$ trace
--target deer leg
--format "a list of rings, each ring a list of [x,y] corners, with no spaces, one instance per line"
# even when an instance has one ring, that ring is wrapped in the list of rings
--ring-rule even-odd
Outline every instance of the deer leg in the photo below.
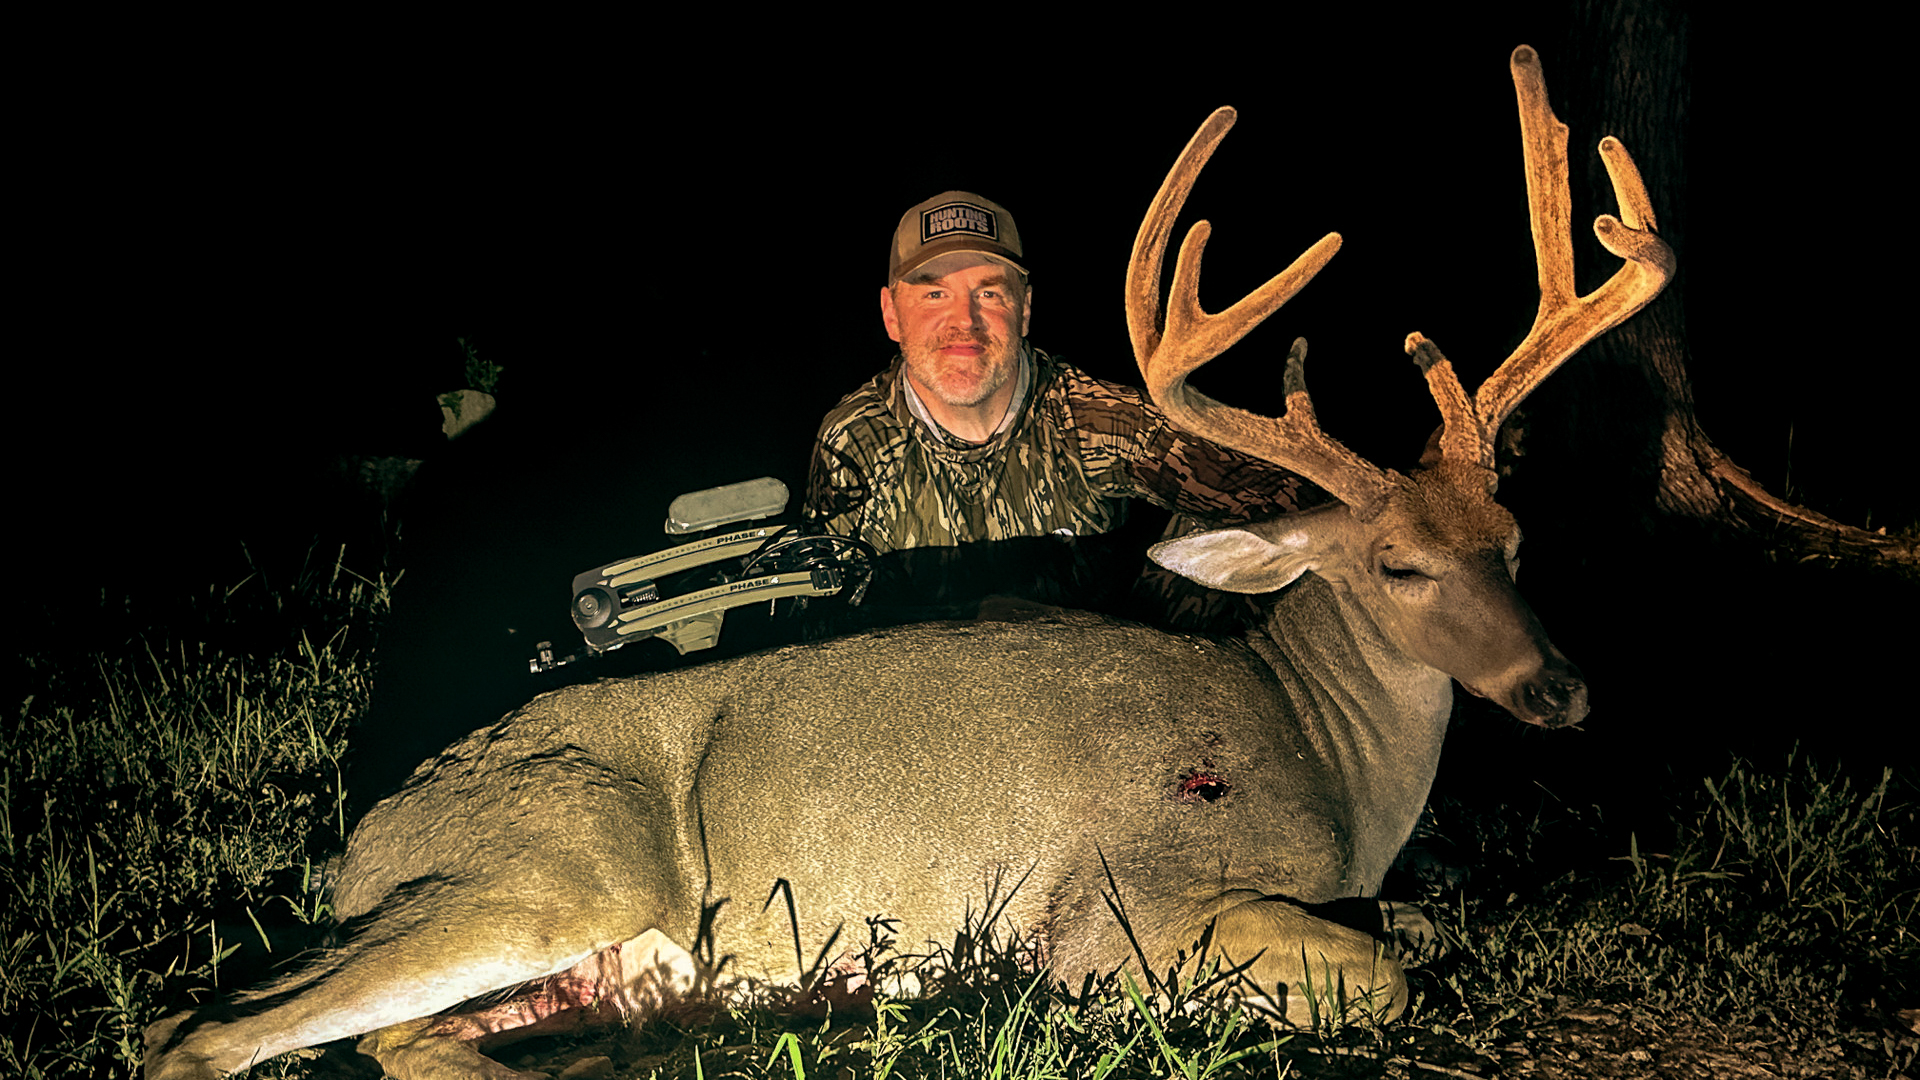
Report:
[[[341,947],[328,951],[306,969],[248,996],[238,1009],[194,1013],[163,1021],[148,1030],[147,1080],[205,1080],[297,1048],[333,1041],[435,1015],[488,992],[564,972],[614,942],[639,938],[635,927],[620,927],[620,905],[598,910],[591,896],[536,909],[511,896],[474,899],[470,884],[442,883],[392,897]],[[417,1057],[433,1076],[432,1056],[423,1049]],[[391,1042],[415,1042],[423,1029],[411,1040],[398,1031]]]
[[[1446,938],[1421,908],[1409,903],[1383,900],[1377,901],[1380,912],[1383,932],[1394,944],[1396,953],[1406,966],[1425,966],[1444,958],[1451,950]]]
[[[547,1074],[519,1071],[483,1056],[470,1043],[434,1032],[440,1018],[426,1018],[390,1026],[368,1034],[359,1040],[355,1049],[379,1062],[385,1075],[396,1080],[452,1080],[456,1078],[479,1078],[483,1080],[535,1080]]]
[[[401,1080],[483,1077],[493,1080],[544,1080],[545,1074],[519,1072],[482,1056],[480,1049],[497,1047],[527,1038],[616,1024],[653,1012],[669,1001],[685,996],[695,983],[697,971],[693,957],[656,930],[594,954],[562,973],[525,985],[504,1001],[482,1009],[410,1021],[363,1036],[356,1049],[378,1061],[388,1076]]]
[[[1358,1010],[1391,1020],[1404,1010],[1408,996],[1402,963],[1371,934],[1314,916],[1299,906],[1283,900],[1263,899],[1239,904],[1217,915],[1213,942],[1227,962],[1252,963],[1240,978],[1250,984],[1247,1003],[1273,1013],[1291,1025],[1309,1026],[1319,1017],[1337,1017],[1347,1010]]]
[[[561,974],[601,952],[639,941],[650,929],[691,939],[700,908],[684,886],[675,809],[659,791],[574,748],[527,756],[512,741],[512,729],[490,729],[449,751],[430,777],[410,785],[369,812],[350,840],[333,896],[348,938],[300,972],[245,997],[235,1007],[166,1021],[148,1031],[148,1080],[211,1077],[298,1048],[366,1034],[445,1012],[485,994]],[[459,1042],[421,1026],[372,1043],[414,1046],[411,1057],[427,1075],[457,1069],[436,1064],[440,1051]],[[562,984],[579,996],[579,979]]]
[[[1361,897],[1351,897],[1305,907],[1311,916],[1367,933],[1388,945],[1404,967],[1417,967],[1433,963],[1447,955],[1450,948],[1444,935],[1420,907],[1409,903]]]

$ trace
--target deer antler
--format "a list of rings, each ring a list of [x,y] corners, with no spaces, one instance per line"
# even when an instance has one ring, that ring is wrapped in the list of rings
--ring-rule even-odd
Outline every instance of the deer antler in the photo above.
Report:
[[[1364,520],[1377,512],[1391,486],[1388,475],[1320,431],[1304,382],[1305,339],[1295,339],[1283,377],[1287,408],[1282,418],[1263,417],[1219,403],[1186,385],[1187,376],[1243,337],[1302,288],[1331,258],[1342,243],[1338,233],[1329,233],[1273,278],[1220,314],[1208,314],[1197,299],[1198,275],[1211,224],[1202,220],[1191,227],[1177,257],[1163,334],[1160,325],[1159,287],[1165,249],[1172,227],[1198,174],[1237,117],[1232,108],[1220,108],[1211,115],[1180,154],[1152,202],[1137,235],[1127,275],[1128,324],[1136,358],[1151,397],[1180,428],[1295,471],[1335,495]]]
[[[1624,145],[1609,135],[1598,146],[1621,209],[1621,217],[1599,215],[1593,226],[1602,246],[1627,262],[1602,286],[1582,298],[1574,285],[1567,155],[1568,129],[1551,110],[1538,55],[1524,44],[1511,55],[1510,65],[1518,100],[1529,207],[1541,298],[1530,333],[1469,400],[1450,364],[1435,345],[1418,333],[1409,334],[1404,347],[1425,373],[1444,420],[1441,449],[1444,458],[1477,463],[1488,470],[1492,486],[1494,442],[1502,422],[1530,392],[1589,341],[1628,318],[1653,299],[1671,277],[1676,263],[1670,248],[1656,235],[1657,225],[1643,181]]]
[[[1394,484],[1394,474],[1370,464],[1321,431],[1304,384],[1305,340],[1297,338],[1289,354],[1284,381],[1287,409],[1280,418],[1263,417],[1221,404],[1186,385],[1187,376],[1236,342],[1301,289],[1337,252],[1341,237],[1331,232],[1261,287],[1219,315],[1204,312],[1197,299],[1198,270],[1211,227],[1205,220],[1192,225],[1177,258],[1163,333],[1160,327],[1159,278],[1171,227],[1200,171],[1237,117],[1231,108],[1213,113],[1180,154],[1150,206],[1135,242],[1127,277],[1128,322],[1135,355],[1152,398],[1181,428],[1297,472],[1337,496],[1363,521],[1376,515]],[[1622,215],[1600,215],[1593,226],[1604,248],[1626,261],[1607,283],[1582,298],[1574,285],[1567,164],[1568,128],[1552,113],[1537,53],[1523,44],[1509,60],[1519,105],[1530,216],[1542,298],[1527,337],[1470,398],[1440,349],[1416,331],[1404,345],[1425,374],[1444,423],[1440,444],[1442,458],[1481,465],[1494,486],[1494,441],[1500,426],[1522,399],[1587,342],[1622,322],[1656,297],[1674,272],[1674,254],[1655,234],[1657,226],[1644,184],[1625,147],[1609,135],[1599,145]]]

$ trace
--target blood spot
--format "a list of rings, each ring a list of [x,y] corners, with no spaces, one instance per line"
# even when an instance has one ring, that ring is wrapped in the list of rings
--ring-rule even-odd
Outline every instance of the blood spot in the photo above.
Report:
[[[1212,772],[1196,771],[1183,778],[1177,785],[1177,795],[1183,802],[1214,802],[1228,794],[1232,786],[1224,778]]]

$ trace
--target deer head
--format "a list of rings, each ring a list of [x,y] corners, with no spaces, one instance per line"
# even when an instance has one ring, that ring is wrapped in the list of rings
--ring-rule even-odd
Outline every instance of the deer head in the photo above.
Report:
[[[1495,502],[1494,445],[1501,424],[1528,393],[1591,339],[1629,317],[1656,296],[1674,271],[1673,253],[1659,238],[1645,187],[1624,146],[1610,136],[1599,144],[1622,215],[1601,215],[1593,226],[1604,248],[1626,261],[1607,283],[1581,297],[1574,286],[1567,165],[1567,129],[1550,110],[1538,56],[1524,45],[1509,60],[1519,105],[1530,216],[1541,297],[1531,332],[1470,397],[1437,346],[1417,332],[1407,336],[1404,347],[1424,373],[1444,423],[1435,445],[1408,474],[1370,464],[1321,431],[1304,382],[1305,340],[1294,341],[1284,374],[1285,413],[1269,418],[1224,405],[1188,387],[1186,378],[1284,304],[1331,259],[1342,241],[1331,232],[1263,286],[1219,314],[1206,313],[1196,298],[1200,263],[1211,226],[1196,222],[1180,248],[1163,328],[1158,297],[1161,266],[1171,227],[1200,171],[1236,118],[1232,108],[1216,110],[1184,149],[1156,196],[1136,238],[1127,281],[1129,332],[1150,396],[1177,424],[1194,433],[1296,471],[1339,498],[1341,506],[1185,537],[1155,546],[1155,561],[1211,587],[1244,592],[1276,591],[1311,569],[1360,607],[1391,645],[1532,723],[1551,727],[1578,722],[1587,712],[1586,687],[1576,668],[1554,648],[1513,584],[1520,533],[1511,515]]]

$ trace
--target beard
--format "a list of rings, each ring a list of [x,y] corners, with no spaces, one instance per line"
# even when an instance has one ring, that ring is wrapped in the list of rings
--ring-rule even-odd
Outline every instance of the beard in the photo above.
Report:
[[[916,343],[901,343],[908,371],[918,389],[931,395],[949,407],[970,408],[981,405],[1007,384],[1017,369],[1019,351],[1016,343],[982,331],[977,333],[959,332]],[[939,349],[956,344],[976,344],[983,350],[976,358],[954,359],[940,355]]]

